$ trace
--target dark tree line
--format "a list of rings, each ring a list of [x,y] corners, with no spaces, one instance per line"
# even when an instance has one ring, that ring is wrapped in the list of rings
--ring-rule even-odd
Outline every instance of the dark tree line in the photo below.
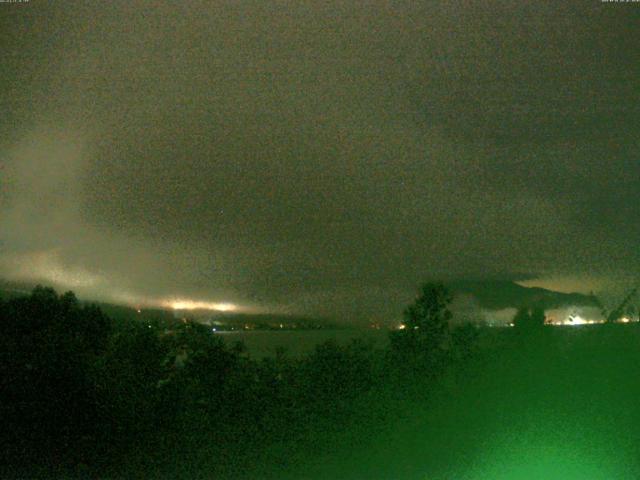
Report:
[[[513,322],[514,326],[519,330],[529,332],[539,330],[544,326],[546,318],[544,309],[540,307],[520,307],[517,311],[514,317]]]
[[[0,415],[3,421],[0,443],[2,477],[100,475],[123,476],[165,476],[192,478],[198,470],[222,478],[238,478],[261,465],[277,469],[304,461],[305,456],[331,446],[349,426],[375,429],[390,410],[375,400],[411,394],[411,387],[429,385],[451,366],[472,356],[477,331],[472,327],[451,329],[450,295],[443,285],[428,283],[404,313],[406,329],[392,333],[388,350],[377,350],[361,340],[344,345],[332,341],[319,345],[304,358],[289,358],[282,353],[260,361],[252,359],[241,345],[228,345],[200,324],[167,321],[111,320],[96,307],[80,304],[72,292],[59,295],[50,288],[36,287],[30,296],[0,302]]]

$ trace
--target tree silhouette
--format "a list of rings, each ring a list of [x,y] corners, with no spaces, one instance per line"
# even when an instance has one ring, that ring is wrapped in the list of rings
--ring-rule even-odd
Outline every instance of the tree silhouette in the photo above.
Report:
[[[544,326],[546,318],[544,309],[540,307],[534,307],[531,311],[531,326],[534,328],[538,328]]]
[[[536,330],[544,326],[546,318],[544,309],[540,307],[520,307],[517,311],[513,319],[513,325],[519,330],[527,331]]]
[[[391,338],[392,354],[403,363],[419,369],[426,369],[436,373],[443,365],[450,342],[449,325],[452,314],[449,308],[452,298],[447,288],[442,283],[426,283],[422,287],[419,295],[413,303],[405,309],[403,329],[392,333]]]
[[[437,283],[428,283],[422,286],[421,293],[411,305],[406,308],[403,314],[405,329],[413,333],[417,336],[429,339],[434,345],[442,342],[446,336],[448,331],[448,322],[453,317],[449,308],[452,298],[448,290],[444,285]]]
[[[530,322],[530,315],[529,308],[525,307],[520,307],[516,312],[512,320],[513,326],[520,329],[522,328],[526,328]]]
[[[7,405],[0,412],[5,420],[4,431],[0,436],[0,444],[16,464],[29,465],[63,457],[69,460],[82,454],[77,447],[84,438],[89,438],[96,430],[95,388],[92,374],[97,356],[101,353],[109,335],[109,321],[97,307],[82,307],[72,291],[59,296],[52,288],[37,286],[29,296],[13,298],[0,304],[0,349],[3,353],[0,357],[0,389],[2,397],[0,404]],[[0,463],[6,462],[6,458],[0,457]]]

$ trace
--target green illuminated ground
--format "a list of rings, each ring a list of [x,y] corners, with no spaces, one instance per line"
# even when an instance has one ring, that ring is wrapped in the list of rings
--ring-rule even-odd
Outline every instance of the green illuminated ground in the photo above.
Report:
[[[342,346],[335,342],[322,343],[305,357],[276,356],[257,360],[226,344],[204,326],[187,322],[141,323],[138,318],[110,321],[92,306],[81,306],[72,294],[56,295],[52,289],[37,288],[30,297],[0,303],[3,385],[0,409],[6,422],[0,437],[0,478],[127,478],[304,480],[482,480],[486,479],[631,480],[640,477],[640,324],[600,325],[562,328],[454,330],[446,349],[416,342],[428,337],[391,336],[390,347],[374,348],[359,340]]]
[[[425,401],[394,401],[393,406],[399,410],[393,425],[388,425],[358,448],[350,448],[360,432],[350,432],[338,439],[332,451],[312,469],[310,478],[381,479],[463,479],[474,480],[497,479],[512,480],[634,479],[640,476],[640,331],[633,325],[550,329],[538,338],[523,342],[497,334],[467,371],[450,376],[437,390],[426,393]]]

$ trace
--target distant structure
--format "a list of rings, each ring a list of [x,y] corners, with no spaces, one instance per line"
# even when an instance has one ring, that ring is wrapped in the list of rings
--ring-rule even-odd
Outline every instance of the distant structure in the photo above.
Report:
[[[605,316],[607,323],[614,323],[626,318],[629,320],[628,317],[625,317],[626,310],[628,309],[629,305],[632,300],[636,295],[638,291],[639,286],[637,286],[631,290],[618,306],[611,311],[608,315],[604,315],[605,312],[603,312],[603,316]]]

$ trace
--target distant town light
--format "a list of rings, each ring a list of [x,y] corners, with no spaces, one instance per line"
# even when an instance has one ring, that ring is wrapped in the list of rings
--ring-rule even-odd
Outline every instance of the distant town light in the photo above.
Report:
[[[573,317],[569,317],[571,324],[576,325],[582,325],[587,324],[587,321],[581,317],[577,315]]]
[[[186,300],[174,300],[163,303],[166,306],[175,310],[212,310],[225,312],[228,311],[233,311],[237,310],[237,305],[230,303],[221,303],[209,302]]]

